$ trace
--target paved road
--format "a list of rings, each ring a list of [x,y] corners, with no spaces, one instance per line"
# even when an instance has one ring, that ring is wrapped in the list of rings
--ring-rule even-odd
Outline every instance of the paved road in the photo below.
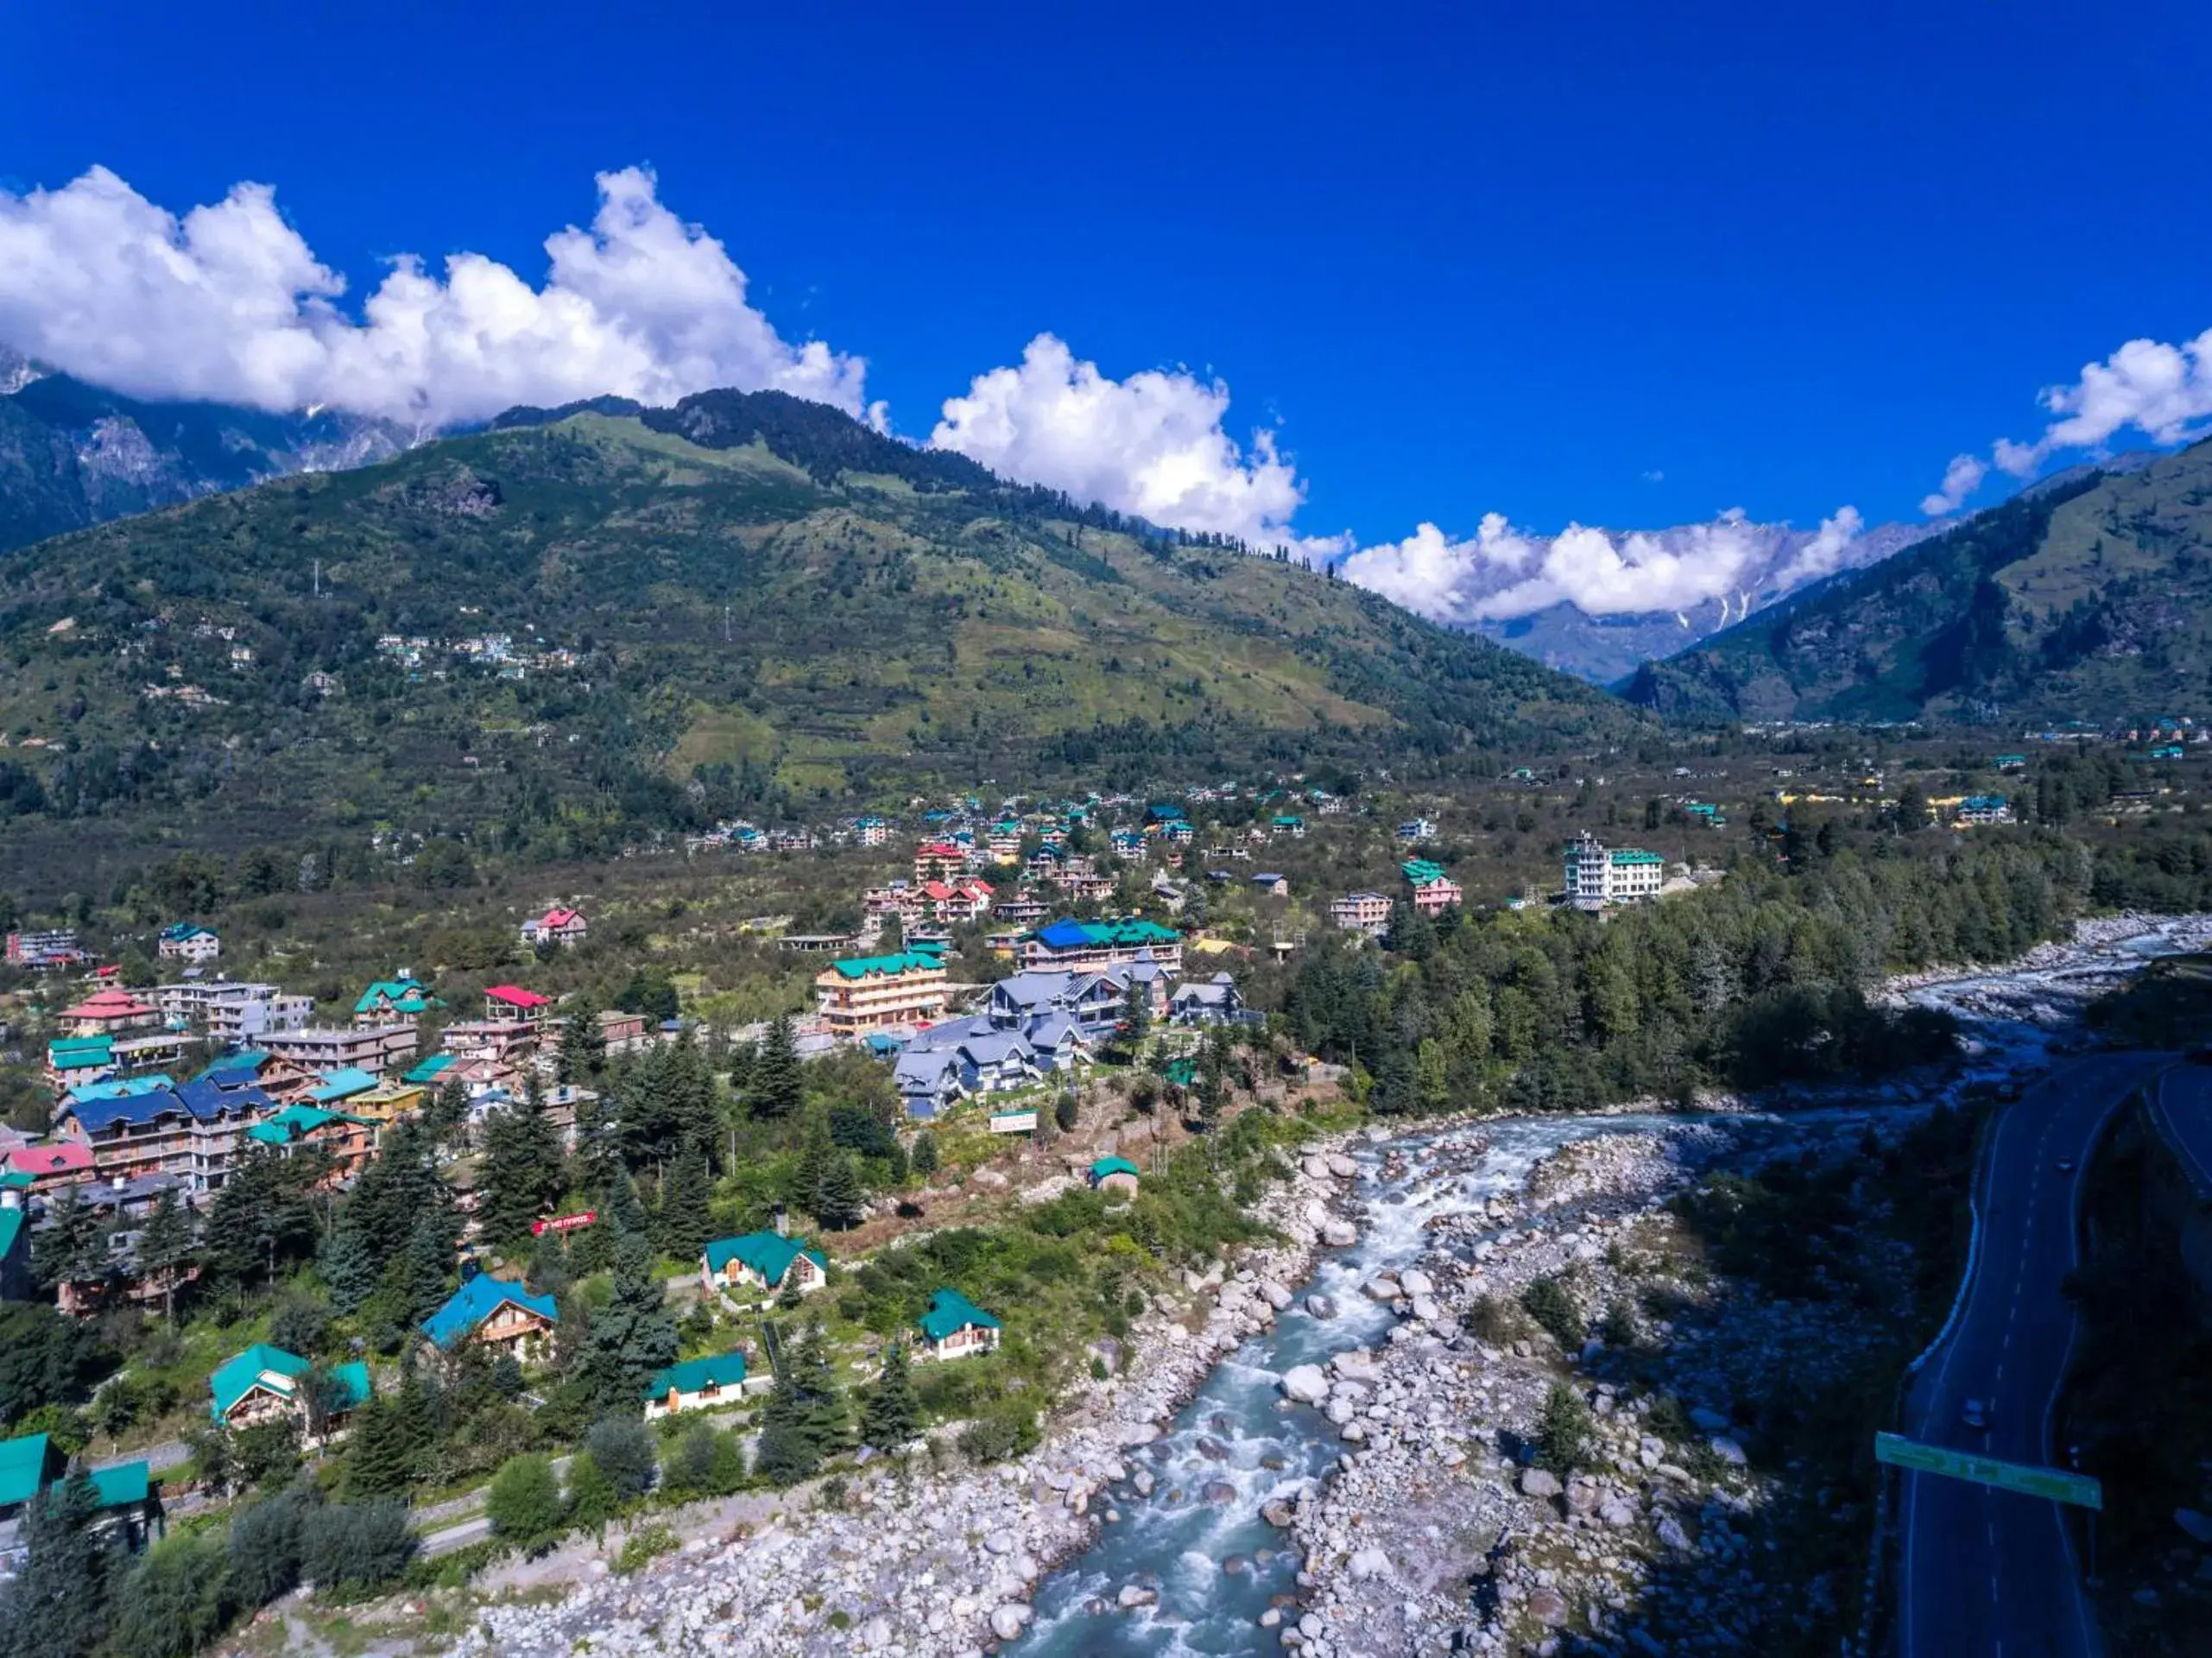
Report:
[[[2049,1421],[2075,1337],[2076,1317],[2060,1287],[2076,1262],[2074,1211],[2078,1183],[2098,1133],[2130,1094],[2171,1061],[2165,1054],[2101,1054],[2077,1061],[2028,1092],[1998,1120],[1981,1170],[1981,1243],[1957,1326],[1916,1379],[1905,1407],[1905,1433],[1923,1440],[2029,1464],[2050,1464]],[[1905,1473],[1901,1493],[1900,1637],[1904,1658],[2096,1658],[2101,1648],[2057,1503],[1988,1490],[1953,1478]],[[1960,1415],[1968,1398],[1994,1402],[1988,1433],[1966,1428]]]
[[[2202,1197],[2212,1201],[2212,1066],[2184,1063],[2162,1075],[2148,1098],[2153,1126],[2174,1152]]]

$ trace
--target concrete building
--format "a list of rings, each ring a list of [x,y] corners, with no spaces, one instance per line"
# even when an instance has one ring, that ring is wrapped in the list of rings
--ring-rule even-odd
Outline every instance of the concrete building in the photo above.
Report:
[[[893,954],[840,959],[815,977],[818,1012],[828,1032],[840,1040],[853,1040],[872,1030],[926,1024],[941,1016],[948,1003],[947,974],[942,956],[933,952],[913,950]]]
[[[1586,832],[1567,847],[1564,861],[1565,900],[1576,908],[1590,910],[1657,897],[1664,881],[1664,862],[1659,853],[1637,849],[1608,848]]]

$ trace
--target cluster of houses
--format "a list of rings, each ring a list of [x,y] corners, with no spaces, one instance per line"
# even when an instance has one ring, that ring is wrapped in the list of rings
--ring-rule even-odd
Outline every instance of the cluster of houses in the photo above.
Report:
[[[511,634],[488,633],[444,642],[424,636],[383,635],[376,640],[376,654],[407,670],[412,677],[418,677],[426,662],[445,658],[493,669],[501,678],[521,680],[531,672],[570,671],[581,665],[582,655],[569,648],[519,646]],[[435,665],[429,669],[432,678],[444,678],[447,670]]]
[[[577,1108],[592,1098],[588,1090],[555,1082],[558,1028],[552,998],[517,984],[496,984],[485,990],[481,1017],[448,1022],[439,1033],[437,1052],[422,1053],[423,1017],[446,1004],[405,972],[365,988],[346,1025],[313,1025],[313,1002],[263,984],[193,977],[136,992],[107,983],[55,1016],[60,1028],[47,1044],[44,1076],[56,1096],[49,1133],[41,1140],[0,1128],[0,1287],[15,1294],[27,1281],[29,1236],[66,1187],[112,1221],[111,1269],[98,1281],[59,1287],[62,1310],[86,1315],[116,1301],[152,1303],[177,1287],[139,1269],[134,1226],[169,1193],[190,1207],[202,1207],[250,1154],[317,1155],[325,1161],[325,1185],[347,1187],[374,1155],[389,1124],[421,1111],[434,1092],[458,1085],[475,1126],[536,1085],[555,1129],[572,1138]],[[632,1052],[667,1038],[671,1028],[618,1009],[597,1015],[608,1052]],[[224,1050],[186,1076],[178,1061],[210,1043]],[[582,921],[572,910],[549,916]]]

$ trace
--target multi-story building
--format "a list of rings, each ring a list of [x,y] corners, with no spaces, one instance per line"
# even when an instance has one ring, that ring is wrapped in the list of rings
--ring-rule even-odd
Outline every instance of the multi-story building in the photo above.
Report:
[[[1387,930],[1393,906],[1388,896],[1371,891],[1356,891],[1333,901],[1328,908],[1331,925],[1342,929],[1359,932],[1373,938],[1381,938]]]
[[[11,965],[36,969],[73,965],[86,959],[74,928],[10,932],[6,939],[6,960]]]
[[[850,1040],[872,1030],[928,1023],[942,1016],[948,1003],[947,974],[942,956],[934,951],[909,950],[899,953],[837,960],[815,978],[818,1015],[831,1035]]]
[[[1567,847],[1564,858],[1565,900],[1576,908],[1591,910],[1656,897],[1664,881],[1664,861],[1659,854],[1639,849],[1608,848],[1586,832]]]
[[[212,929],[190,923],[180,922],[163,927],[157,943],[157,955],[163,959],[174,959],[199,964],[216,959],[219,953],[219,936]]]
[[[540,916],[523,923],[521,928],[521,942],[532,947],[545,943],[569,946],[582,943],[588,935],[588,925],[581,911],[572,908],[555,906]]]
[[[515,985],[502,984],[489,987],[485,991],[485,1020],[493,1022],[526,1019],[542,1023],[549,1016],[553,1004],[551,997]]]
[[[1151,961],[1171,976],[1180,975],[1182,940],[1179,932],[1140,918],[1120,918],[1095,921],[1062,921],[1052,922],[1024,936],[1019,959],[1024,971],[1097,969],[1143,959]]]
[[[913,861],[913,880],[919,885],[933,881],[950,883],[957,879],[966,870],[966,854],[964,849],[951,840],[933,840],[922,842],[917,848]]]
[[[157,1028],[162,1022],[159,1008],[140,1001],[128,990],[112,987],[100,990],[83,1002],[64,1010],[60,1016],[73,1036],[117,1035]]]
[[[372,982],[357,1002],[351,1021],[357,1028],[414,1026],[427,1010],[444,1005],[419,982],[403,975],[390,980]]]
[[[2007,797],[1999,794],[1969,795],[1961,801],[1956,812],[1956,821],[1962,826],[1976,826],[2010,823],[2013,815]]]
[[[414,1025],[346,1027],[308,1027],[281,1032],[267,1032],[258,1040],[261,1049],[319,1073],[354,1066],[376,1075],[411,1065],[419,1051],[420,1032]]]
[[[523,1019],[493,1019],[449,1023],[440,1035],[444,1050],[463,1060],[488,1059],[507,1063],[527,1058],[536,1053],[544,1028],[537,1022]]]
[[[56,1110],[55,1138],[86,1147],[92,1153],[96,1177],[109,1181],[164,1174],[181,1177],[195,1193],[220,1189],[236,1164],[248,1126],[275,1111],[276,1104],[256,1085],[223,1087],[214,1079],[204,1078],[171,1087],[124,1095],[104,1094],[66,1101]]]
[[[285,994],[275,984],[218,979],[161,984],[151,993],[165,1020],[184,1022],[212,1038],[228,1042],[251,1043],[266,1031],[299,1029],[311,1020],[313,1006],[313,997]]]
[[[1463,895],[1459,885],[1450,878],[1441,865],[1429,859],[1412,859],[1401,865],[1401,870],[1413,889],[1413,902],[1418,912],[1432,918],[1445,908],[1461,902]]]

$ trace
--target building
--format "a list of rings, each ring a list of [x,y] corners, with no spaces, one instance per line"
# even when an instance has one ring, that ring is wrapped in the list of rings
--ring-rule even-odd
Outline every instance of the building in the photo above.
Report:
[[[1403,845],[1411,845],[1435,838],[1438,832],[1437,823],[1425,817],[1417,817],[1398,824],[1394,832],[1396,839]]]
[[[329,1184],[344,1185],[359,1173],[376,1152],[381,1124],[370,1118],[307,1104],[292,1104],[246,1129],[247,1138],[281,1155],[290,1156],[303,1148],[327,1153],[332,1161]]]
[[[1627,848],[1608,849],[1586,832],[1567,847],[1564,862],[1565,902],[1577,908],[1589,910],[1656,897],[1664,881],[1664,861],[1658,853]]]
[[[12,1179],[3,1171],[0,1171],[0,1300],[28,1300],[35,1294],[36,1283],[31,1257],[28,1180]]]
[[[352,1014],[352,1024],[362,1028],[411,1027],[418,1023],[424,1012],[444,1005],[419,982],[405,976],[389,980],[373,982],[357,1000]]]
[[[579,909],[556,906],[548,909],[542,916],[523,922],[520,930],[521,941],[527,946],[553,945],[566,947],[582,943],[588,935],[588,923]]]
[[[175,923],[163,928],[157,941],[157,954],[160,959],[181,960],[195,964],[201,964],[216,959],[219,954],[219,937],[213,930],[191,923]]]
[[[79,944],[75,929],[62,929],[9,932],[6,942],[6,959],[9,965],[35,970],[41,970],[76,965],[87,959]]]
[[[978,1307],[956,1289],[944,1288],[933,1292],[928,1308],[916,1321],[929,1356],[945,1360],[995,1350],[1000,1343],[1002,1326],[996,1318]]]
[[[1142,960],[1151,961],[1171,976],[1180,974],[1182,939],[1177,931],[1137,917],[1090,921],[1066,920],[1052,922],[1024,936],[1018,959],[1023,970],[1092,970]]]
[[[0,1441],[0,1579],[19,1570],[27,1554],[22,1521],[30,1504],[67,1476],[68,1458],[41,1432]],[[99,1509],[97,1524],[111,1540],[135,1551],[161,1528],[161,1514],[148,1462],[140,1460],[89,1472]]]
[[[514,1063],[536,1054],[544,1033],[540,1022],[510,1018],[460,1022],[447,1025],[439,1035],[445,1051],[460,1060],[489,1060],[502,1063]]]
[[[553,1005],[552,998],[515,985],[503,984],[486,988],[484,1020],[491,1022],[526,1019],[543,1023]]]
[[[1458,884],[1451,880],[1440,864],[1427,859],[1411,859],[1401,864],[1401,872],[1413,889],[1413,902],[1418,912],[1432,918],[1448,907],[1460,903],[1463,895]]]
[[[656,1372],[645,1385],[644,1415],[649,1421],[687,1410],[709,1409],[741,1402],[747,1391],[747,1364],[743,1352],[735,1351],[682,1362]]]
[[[1243,1010],[1241,995],[1232,976],[1223,971],[1204,981],[1187,981],[1178,986],[1170,999],[1170,1018],[1174,1024],[1187,1026],[1236,1022]]]
[[[319,1438],[329,1438],[343,1431],[353,1412],[370,1399],[373,1387],[366,1364],[357,1361],[334,1366],[327,1372],[332,1385],[328,1398],[311,1403],[305,1383],[315,1368],[310,1360],[268,1344],[255,1344],[217,1367],[210,1379],[210,1418],[228,1427],[239,1428],[284,1419],[297,1422],[305,1436],[315,1433],[311,1414],[322,1414]]]
[[[965,873],[966,866],[966,851],[955,842],[942,839],[923,842],[917,847],[913,865],[913,880],[918,886],[932,881],[952,882]]]
[[[1090,1165],[1088,1174],[1090,1184],[1098,1191],[1133,1194],[1140,1188],[1140,1171],[1135,1164],[1118,1155],[1109,1155],[1097,1160]]]
[[[354,1066],[377,1076],[413,1064],[420,1047],[419,1027],[411,1024],[306,1028],[264,1033],[258,1045],[269,1054],[293,1060],[319,1073]]]
[[[871,1030],[926,1023],[942,1016],[949,999],[946,969],[941,954],[931,951],[911,950],[892,954],[840,959],[815,977],[818,1013],[833,1037],[850,1041]]]
[[[256,1085],[224,1087],[218,1079],[204,1077],[187,1083],[133,1095],[65,1101],[55,1114],[54,1132],[57,1140],[72,1142],[91,1151],[97,1177],[105,1182],[155,1174],[178,1175],[196,1193],[220,1189],[243,1153],[247,1126],[276,1111],[275,1103]]]
[[[62,1187],[92,1181],[99,1177],[96,1160],[89,1145],[66,1140],[48,1143],[18,1147],[8,1152],[0,1163],[0,1180],[5,1180],[11,1190],[28,1195],[51,1194]]]
[[[59,1016],[67,1026],[72,1035],[79,1037],[114,1036],[157,1028],[162,1021],[159,1008],[140,1001],[125,989],[108,988],[98,991],[85,1001],[66,1009]]]
[[[1340,929],[1359,932],[1371,938],[1381,938],[1388,929],[1393,907],[1392,901],[1383,895],[1370,891],[1357,891],[1332,901],[1328,912],[1330,923]]]
[[[1289,894],[1289,883],[1287,876],[1279,872],[1257,872],[1248,876],[1248,883],[1259,893],[1268,896],[1287,897]]]
[[[301,1028],[313,1018],[313,997],[284,994],[278,986],[270,984],[215,979],[182,981],[157,986],[151,994],[165,1021],[183,1022],[216,1040],[233,1043],[252,1044],[266,1031]]]
[[[701,1283],[709,1294],[731,1290],[751,1291],[763,1303],[792,1287],[803,1296],[826,1287],[827,1257],[822,1251],[776,1231],[759,1231],[741,1236],[714,1240],[706,1244],[701,1255]]]
[[[441,1351],[452,1352],[465,1343],[479,1344],[529,1364],[549,1344],[558,1321],[558,1309],[553,1296],[529,1292],[521,1282],[477,1274],[469,1278],[422,1326],[425,1333]]]
[[[1956,808],[1956,821],[1961,826],[2002,824],[2013,821],[2013,816],[2007,797],[2000,794],[1979,794],[1966,797]]]

